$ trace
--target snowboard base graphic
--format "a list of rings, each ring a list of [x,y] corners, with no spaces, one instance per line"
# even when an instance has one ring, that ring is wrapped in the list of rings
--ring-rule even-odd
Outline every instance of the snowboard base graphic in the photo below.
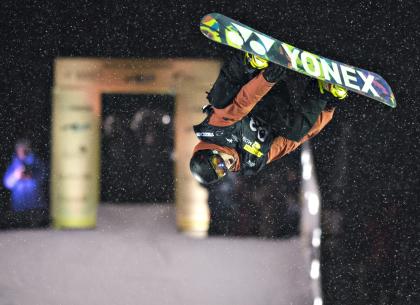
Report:
[[[221,14],[216,13],[212,13],[203,17],[201,21],[200,28],[201,32],[208,38],[214,41],[261,57],[267,60],[308,76],[326,81],[333,84],[337,84],[344,87],[349,90],[381,102],[393,108],[396,108],[396,101],[391,89],[387,82],[378,74],[323,57],[306,51],[301,50],[293,46],[275,39]]]

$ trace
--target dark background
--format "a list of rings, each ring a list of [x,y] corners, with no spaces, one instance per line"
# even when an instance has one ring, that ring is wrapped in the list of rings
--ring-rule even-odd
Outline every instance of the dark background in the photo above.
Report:
[[[334,121],[313,142],[318,178],[321,185],[323,209],[323,226],[322,269],[325,304],[418,304],[419,249],[418,245],[419,165],[419,105],[417,100],[419,68],[419,4],[415,1],[217,1],[154,1],[109,1],[105,4],[85,1],[2,1],[0,5],[1,56],[0,63],[0,157],[0,169],[3,173],[12,152],[15,139],[24,134],[36,140],[35,148],[45,160],[49,159],[52,73],[53,59],[59,56],[108,57],[132,58],[145,57],[177,57],[222,58],[228,48],[208,41],[199,31],[199,19],[208,12],[219,12],[281,40],[308,51],[376,72],[384,77],[393,89],[398,103],[396,110],[372,100],[352,95],[337,112]],[[9,195],[1,190],[2,202]]]
[[[174,142],[173,117],[175,97],[167,95],[161,95],[103,94],[102,99],[101,176],[101,202],[121,203],[174,203],[174,168],[173,158]]]

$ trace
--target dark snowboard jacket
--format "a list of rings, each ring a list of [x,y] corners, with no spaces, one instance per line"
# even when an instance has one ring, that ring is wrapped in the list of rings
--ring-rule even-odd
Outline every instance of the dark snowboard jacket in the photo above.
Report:
[[[283,136],[272,136],[268,135],[265,141],[260,141],[258,133],[260,129],[251,127],[252,116],[249,115],[252,110],[273,87],[274,83],[267,82],[261,72],[241,88],[231,103],[223,109],[215,108],[201,124],[195,126],[195,132],[200,141],[194,148],[194,152],[207,149],[220,151],[232,155],[236,160],[234,171],[241,170],[250,173],[257,172],[267,164],[293,151],[303,143],[316,135],[331,121],[334,112],[334,108],[330,108],[321,112],[313,125],[307,133],[297,141],[289,139]],[[235,143],[229,143],[232,139],[232,135],[239,140]]]

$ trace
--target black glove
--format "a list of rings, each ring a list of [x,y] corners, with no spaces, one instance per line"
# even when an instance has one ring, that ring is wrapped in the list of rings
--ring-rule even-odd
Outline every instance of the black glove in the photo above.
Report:
[[[270,63],[268,67],[263,71],[263,75],[266,81],[273,83],[277,82],[285,78],[286,73],[286,69],[279,65],[272,63]]]

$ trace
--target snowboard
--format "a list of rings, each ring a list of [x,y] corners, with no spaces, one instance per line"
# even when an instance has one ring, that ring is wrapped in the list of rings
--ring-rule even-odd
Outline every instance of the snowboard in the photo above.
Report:
[[[206,14],[201,20],[200,25],[201,32],[208,38],[214,41],[261,57],[267,60],[308,76],[328,82],[333,84],[337,84],[349,90],[367,97],[381,102],[393,108],[396,108],[396,100],[388,83],[378,74],[333,60],[302,50],[264,34],[228,17],[218,13]]]

